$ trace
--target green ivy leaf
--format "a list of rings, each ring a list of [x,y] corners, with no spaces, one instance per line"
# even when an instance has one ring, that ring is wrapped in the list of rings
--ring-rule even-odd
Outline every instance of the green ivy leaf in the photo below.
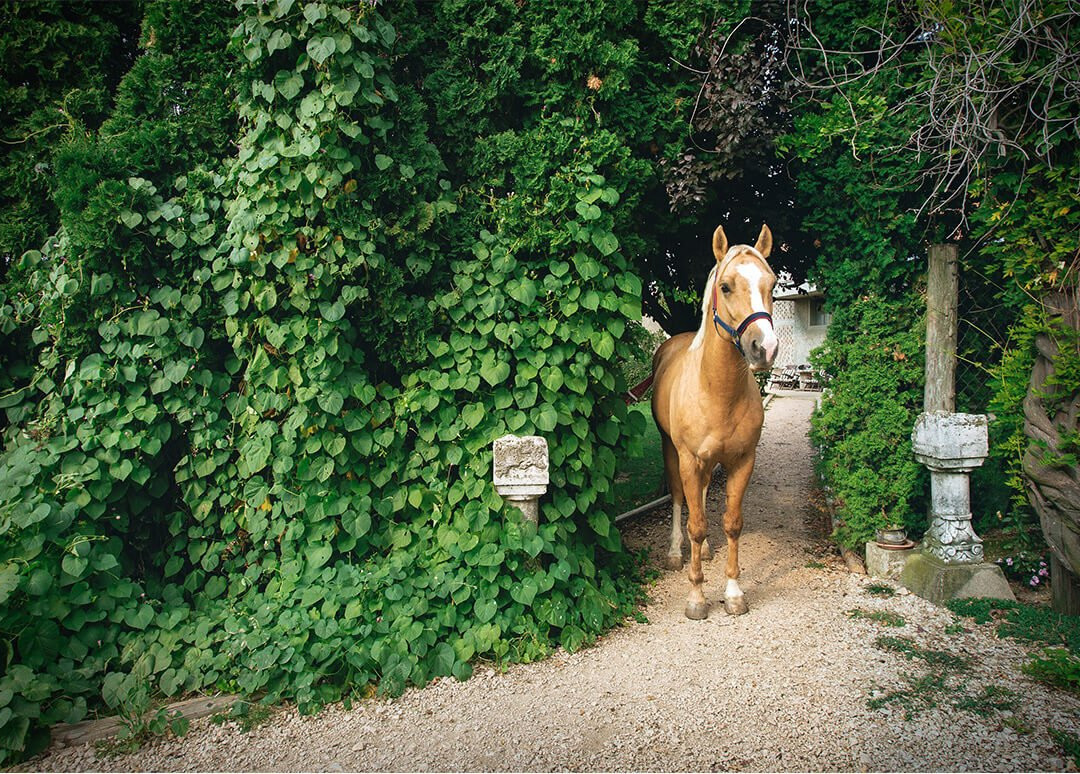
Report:
[[[491,386],[495,386],[505,380],[510,374],[510,365],[501,361],[495,361],[493,358],[481,363],[480,372],[481,377]]]
[[[546,404],[538,408],[533,419],[537,429],[542,432],[551,432],[556,428],[558,421],[558,413],[554,406]]]
[[[0,604],[5,604],[8,599],[18,586],[20,581],[19,566],[13,562],[8,562],[0,567]]]
[[[618,241],[614,234],[609,231],[593,231],[591,234],[591,241],[604,256],[610,256],[618,250],[619,246]]]
[[[525,606],[530,606],[535,598],[538,591],[537,585],[535,581],[532,577],[527,577],[522,580],[520,584],[511,587],[511,597],[516,601]]]
[[[328,322],[338,322],[344,315],[346,310],[344,305],[339,300],[329,304],[324,302],[319,305],[321,317]]]
[[[498,609],[495,601],[491,599],[484,599],[475,601],[473,611],[476,619],[479,623],[483,624],[493,619]]]
[[[537,296],[537,291],[536,284],[531,280],[527,278],[518,282],[510,283],[507,290],[508,294],[517,301],[522,304],[528,306],[534,302]]]
[[[304,84],[303,76],[293,71],[281,70],[276,75],[274,81],[274,86],[283,97],[287,100],[291,100],[298,96]]]
[[[578,201],[575,207],[576,212],[586,221],[591,221],[600,218],[601,214],[600,208],[586,201]]]
[[[327,36],[314,38],[307,42],[306,50],[311,59],[321,66],[327,59],[335,53],[336,49],[336,44],[333,37]]]

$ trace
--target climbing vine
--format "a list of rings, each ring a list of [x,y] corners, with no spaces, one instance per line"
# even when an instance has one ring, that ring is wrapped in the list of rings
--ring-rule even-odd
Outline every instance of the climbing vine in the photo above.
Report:
[[[631,74],[658,66],[620,31],[644,22],[631,2],[547,11],[484,38],[425,48],[467,11],[484,20],[479,5],[292,2],[181,5],[161,0],[145,5],[139,56],[116,90],[107,132],[75,136],[56,148],[58,229],[19,259],[20,282],[4,285],[0,323],[31,343],[25,380],[0,394],[8,423],[0,465],[0,632],[8,646],[0,693],[0,760],[11,760],[42,748],[49,724],[148,701],[211,688],[294,699],[304,711],[373,688],[389,695],[439,676],[469,677],[473,659],[532,660],[560,646],[574,651],[631,612],[638,596],[635,564],[622,549],[610,504],[616,453],[642,431],[640,415],[626,411],[621,365],[641,313],[642,283],[630,259],[649,244],[637,225],[646,190],[662,188],[653,160],[639,156]],[[552,486],[536,526],[505,505],[491,484],[491,441],[505,433],[545,435],[551,448]],[[522,110],[523,122],[472,98],[470,79]],[[496,69],[461,72],[464,51],[498,57]],[[646,128],[661,140],[676,116],[663,115]],[[669,44],[664,32],[645,44],[655,56]],[[567,57],[586,40],[590,55]]]

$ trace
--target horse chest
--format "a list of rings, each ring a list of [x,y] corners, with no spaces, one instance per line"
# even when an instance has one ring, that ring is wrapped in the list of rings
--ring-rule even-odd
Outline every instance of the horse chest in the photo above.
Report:
[[[755,449],[760,432],[761,424],[745,412],[729,412],[722,414],[703,412],[698,421],[684,428],[682,436],[687,447],[694,450],[700,459],[711,462],[716,462],[741,458]]]
[[[756,446],[748,440],[735,434],[725,433],[713,433],[705,436],[698,447],[698,456],[704,460],[711,462],[722,462],[744,456]]]

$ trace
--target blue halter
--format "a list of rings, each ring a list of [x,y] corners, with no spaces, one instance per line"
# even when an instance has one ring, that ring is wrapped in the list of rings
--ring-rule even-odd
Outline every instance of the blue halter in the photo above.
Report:
[[[747,328],[755,321],[765,319],[772,325],[772,316],[767,312],[763,311],[753,312],[740,323],[737,328],[733,328],[722,320],[719,315],[717,309],[718,298],[715,283],[713,289],[713,302],[712,309],[714,326],[718,335],[722,335],[721,328],[731,336],[734,344],[739,353],[745,357],[745,353],[741,343],[741,337]]]

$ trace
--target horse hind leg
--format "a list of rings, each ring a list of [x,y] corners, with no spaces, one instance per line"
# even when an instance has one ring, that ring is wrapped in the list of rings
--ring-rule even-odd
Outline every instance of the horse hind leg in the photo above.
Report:
[[[683,564],[682,553],[683,534],[682,529],[682,511],[685,498],[679,468],[678,455],[672,442],[667,436],[663,435],[663,448],[665,472],[667,476],[672,499],[672,519],[669,548],[664,563],[666,568],[670,570],[680,570]]]
[[[706,561],[711,561],[714,555],[706,535],[703,541],[702,546],[702,559]],[[707,497],[709,486],[708,481],[702,491],[702,504],[703,512],[707,515]]]
[[[690,588],[685,615],[693,621],[707,618],[709,610],[704,593],[704,577],[701,566],[702,558],[702,547],[706,534],[707,526],[702,501],[692,498],[687,502],[688,512],[687,529],[691,544],[690,566],[688,574]],[[680,460],[684,491],[697,492],[702,491],[705,473],[699,460],[691,458]]]

